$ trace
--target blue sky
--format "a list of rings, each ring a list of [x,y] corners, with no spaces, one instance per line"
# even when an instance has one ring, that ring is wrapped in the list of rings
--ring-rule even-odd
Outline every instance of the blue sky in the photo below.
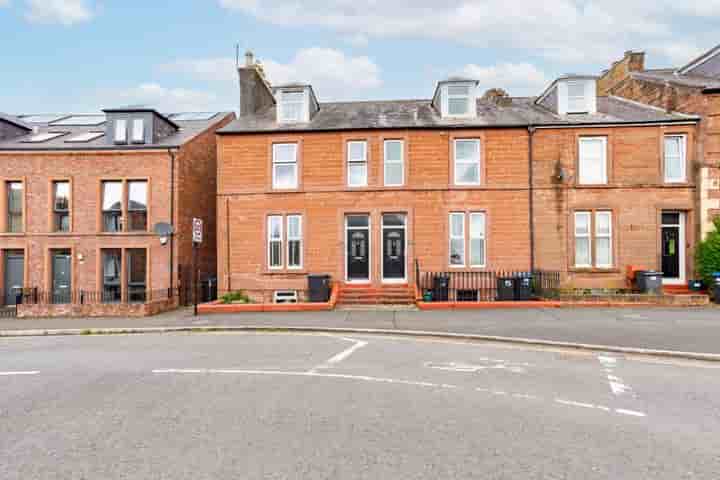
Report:
[[[514,95],[537,95],[558,73],[596,73],[630,49],[646,50],[648,67],[679,66],[720,41],[715,34],[720,17],[720,0],[686,1],[607,0],[600,2],[569,0],[523,1],[491,0],[176,0],[170,2],[123,0],[0,0],[0,27],[3,48],[0,111],[22,113],[88,112],[128,104],[147,104],[165,111],[232,110],[238,106],[234,66],[234,44],[239,43],[242,51],[250,47],[263,62],[271,82],[310,81],[321,100],[430,98],[436,81],[454,73],[479,78],[482,89],[501,86]]]

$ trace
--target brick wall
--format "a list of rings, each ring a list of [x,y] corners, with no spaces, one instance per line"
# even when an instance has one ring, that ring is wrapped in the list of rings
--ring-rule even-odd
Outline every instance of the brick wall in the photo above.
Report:
[[[458,188],[451,185],[451,139],[459,133],[438,130],[313,133],[290,135],[220,135],[219,145],[221,162],[218,167],[218,271],[221,289],[305,288],[307,273],[327,273],[342,281],[345,276],[344,215],[351,213],[368,213],[371,217],[371,277],[374,284],[380,284],[380,223],[382,213],[403,212],[408,215],[408,278],[413,281],[413,261],[419,259],[422,270],[448,270],[448,213],[452,211],[485,211],[487,216],[487,270],[530,268],[528,132],[524,129],[462,131],[461,136],[482,139],[484,184],[478,188]],[[582,286],[624,287],[625,266],[632,263],[658,269],[660,228],[659,214],[662,209],[675,209],[689,212],[689,226],[693,225],[695,182],[673,186],[663,185],[661,164],[664,133],[683,133],[694,139],[694,126],[668,127],[642,127],[574,129],[542,129],[535,132],[533,156],[536,267],[564,271],[564,280]],[[578,208],[611,209],[614,221],[614,268],[598,271],[574,269],[573,244],[570,218]],[[305,226],[305,269],[294,273],[271,273],[266,266],[265,226],[267,214],[303,214]],[[600,135],[608,137],[609,184],[601,187],[577,187],[576,182],[577,143],[581,135]],[[300,188],[292,192],[272,192],[270,182],[271,144],[286,141],[299,142]],[[406,145],[407,185],[400,189],[382,187],[382,139],[403,138]],[[344,187],[345,141],[358,139],[369,140],[369,187],[358,190]],[[557,175],[562,168],[566,180],[558,182]],[[689,152],[691,163],[696,152]]]

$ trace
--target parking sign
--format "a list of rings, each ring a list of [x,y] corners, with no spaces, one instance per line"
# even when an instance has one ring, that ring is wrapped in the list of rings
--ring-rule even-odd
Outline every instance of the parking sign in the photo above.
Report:
[[[193,222],[192,235],[193,243],[202,243],[203,239],[203,220],[199,218],[193,218]]]

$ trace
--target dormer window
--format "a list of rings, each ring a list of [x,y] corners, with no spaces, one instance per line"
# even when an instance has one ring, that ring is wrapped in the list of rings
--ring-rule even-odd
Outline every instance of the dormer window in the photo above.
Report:
[[[585,93],[585,83],[580,81],[569,81],[567,84],[567,109],[568,113],[584,113],[588,111]]]
[[[282,91],[280,97],[280,101],[279,105],[281,121],[285,123],[296,123],[304,121],[305,99],[305,95],[303,91]]]
[[[440,82],[436,91],[433,101],[433,105],[441,114],[442,118],[475,118],[477,114],[476,103],[476,94],[477,82],[473,80],[463,80],[452,80]]]
[[[127,119],[118,119],[115,123],[115,127],[114,142],[117,143],[127,143]]]
[[[145,136],[144,127],[145,123],[143,118],[133,119],[132,128],[132,142],[140,144],[145,142]]]

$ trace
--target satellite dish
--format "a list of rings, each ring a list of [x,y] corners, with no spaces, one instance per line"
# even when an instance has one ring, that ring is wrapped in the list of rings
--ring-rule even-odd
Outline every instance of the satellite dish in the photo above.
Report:
[[[160,222],[155,224],[154,228],[154,232],[161,237],[168,237],[174,233],[174,229],[172,225],[164,222]]]

